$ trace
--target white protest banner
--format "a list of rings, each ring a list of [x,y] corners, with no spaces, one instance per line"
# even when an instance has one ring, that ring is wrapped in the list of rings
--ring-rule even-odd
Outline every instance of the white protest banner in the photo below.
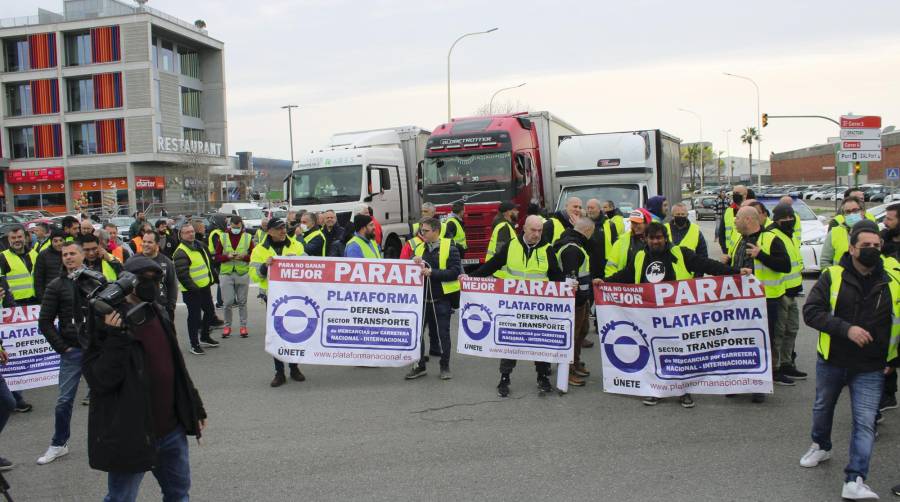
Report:
[[[10,389],[14,391],[54,385],[58,384],[58,376],[60,357],[51,347],[38,328],[39,305],[0,309],[0,339],[10,359],[5,366],[0,366],[0,372]]]
[[[604,387],[606,392],[643,396],[666,397],[687,393],[710,394],[772,393],[771,362],[765,299],[762,284],[754,276],[726,276],[638,285],[605,283],[595,288],[596,313],[601,347]]]
[[[561,282],[535,281],[506,279],[463,277],[461,281],[461,293],[457,349],[458,353],[490,358],[542,361],[567,365],[573,358],[574,296],[571,287]]]
[[[276,257],[269,269],[266,344],[266,351],[285,362],[328,365],[405,366],[419,360],[423,304],[423,279],[421,266],[408,261],[304,257]]]

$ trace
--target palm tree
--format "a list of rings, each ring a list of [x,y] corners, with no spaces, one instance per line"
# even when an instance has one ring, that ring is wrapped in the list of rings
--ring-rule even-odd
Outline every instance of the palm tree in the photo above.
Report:
[[[752,185],[752,145],[754,141],[758,141],[762,138],[756,128],[752,127],[744,128],[741,138],[741,143],[748,144],[749,152],[749,167],[750,181]]]
[[[682,155],[683,161],[687,163],[690,168],[691,190],[695,190],[694,181],[694,167],[695,163],[699,158],[700,152],[699,145],[694,144],[686,147],[682,147]]]

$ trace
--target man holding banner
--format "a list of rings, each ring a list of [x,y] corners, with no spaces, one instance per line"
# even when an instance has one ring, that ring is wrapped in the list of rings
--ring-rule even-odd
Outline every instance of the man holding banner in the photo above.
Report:
[[[668,240],[667,228],[661,222],[652,222],[647,225],[645,233],[646,239],[646,248],[638,251],[632,260],[627,263],[624,269],[607,278],[607,282],[616,283],[638,284],[649,283],[653,284],[668,281],[679,281],[707,275],[719,276],[740,274],[747,275],[751,272],[750,268],[737,269],[704,257],[687,248],[671,244]],[[679,400],[684,408],[691,408],[695,405],[690,393],[684,393]],[[657,405],[661,398],[649,396],[644,398],[643,403],[649,406]]]
[[[573,338],[574,352],[573,364],[569,368],[568,384],[574,386],[585,386],[584,378],[590,375],[580,358],[583,341],[587,333],[590,322],[590,309],[593,299],[591,269],[591,258],[588,251],[590,244],[589,240],[595,229],[594,223],[590,218],[581,217],[575,220],[573,228],[564,230],[556,246],[556,255],[564,275],[569,278],[577,280],[578,284],[575,301],[575,317]]]
[[[880,254],[881,242],[876,223],[862,220],[853,225],[850,233],[848,253],[843,256],[840,262],[824,271],[811,291],[803,310],[805,324],[820,332],[817,345],[818,355],[816,366],[816,398],[813,406],[812,445],[799,461],[802,467],[814,467],[831,457],[831,431],[835,407],[843,388],[849,387],[851,400],[852,428],[848,463],[844,470],[845,474],[842,497],[850,499],[878,499],[877,495],[865,483],[875,437],[875,423],[884,384],[884,374],[894,370],[898,362],[898,343],[900,339],[900,285],[885,272]]]
[[[487,277],[499,271],[503,272],[506,278],[535,281],[563,281],[565,277],[560,269],[556,258],[550,250],[550,245],[541,239],[543,223],[538,215],[531,215],[525,220],[523,234],[511,240],[471,275],[475,277]],[[497,387],[499,397],[509,397],[510,375],[516,365],[516,359],[501,359],[500,364],[501,379]],[[550,363],[542,361],[535,361],[538,388],[543,392],[552,392],[552,386],[549,379]]]
[[[425,241],[414,250],[414,263],[421,264],[425,267],[422,274],[426,278],[425,287],[425,306],[424,319],[432,338],[438,337],[440,350],[440,379],[449,381],[452,377],[449,367],[451,347],[450,322],[452,311],[452,297],[459,294],[460,286],[458,278],[462,271],[461,261],[458,250],[450,238],[441,238],[441,222],[436,218],[423,219],[418,230]],[[406,379],[415,379],[426,374],[424,338],[420,347],[420,361],[406,374]]]

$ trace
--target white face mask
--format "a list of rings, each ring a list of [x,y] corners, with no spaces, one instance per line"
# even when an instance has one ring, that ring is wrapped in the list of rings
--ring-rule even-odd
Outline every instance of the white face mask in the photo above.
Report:
[[[241,233],[241,228],[237,227],[239,228],[231,228],[231,233],[236,235]]]
[[[308,231],[308,226],[305,224],[301,224],[300,227],[301,231],[305,233],[306,232]]]

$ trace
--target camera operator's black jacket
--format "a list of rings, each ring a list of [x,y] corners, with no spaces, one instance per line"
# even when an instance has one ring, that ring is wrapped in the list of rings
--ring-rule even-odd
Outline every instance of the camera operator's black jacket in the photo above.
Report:
[[[64,269],[58,277],[52,280],[46,287],[43,294],[38,322],[40,330],[51,346],[56,352],[62,354],[69,348],[82,348],[79,338],[84,322],[84,309],[88,305],[77,289],[77,284],[70,278]]]
[[[108,327],[99,316],[91,320],[93,335],[84,356],[82,366],[83,374],[91,390],[88,429],[88,447],[89,463],[92,468],[109,472],[146,472],[157,465],[155,444],[156,440],[151,409],[149,376],[142,344],[134,338],[128,329]],[[154,304],[150,307],[159,318],[172,351],[174,371],[174,394],[175,416],[187,435],[200,436],[198,422],[207,417],[202,401],[187,371],[175,334],[174,326],[161,304]],[[118,309],[124,320],[124,311],[132,307],[126,303]]]

